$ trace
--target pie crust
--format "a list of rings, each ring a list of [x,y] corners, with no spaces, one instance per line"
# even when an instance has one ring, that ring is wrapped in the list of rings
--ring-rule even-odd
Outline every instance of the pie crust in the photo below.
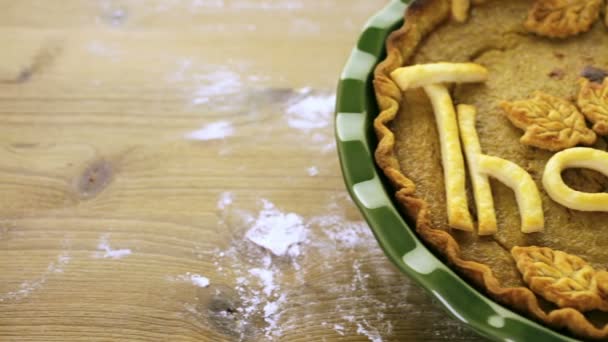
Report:
[[[522,273],[526,286],[513,286],[503,285],[489,266],[483,263],[466,259],[457,240],[447,231],[436,228],[430,220],[430,204],[417,193],[415,182],[403,173],[395,150],[396,138],[389,124],[395,119],[404,100],[404,94],[390,76],[392,72],[408,63],[423,40],[439,25],[451,19],[453,12],[453,2],[449,0],[415,0],[408,6],[403,26],[388,36],[386,43],[387,56],[375,69],[373,83],[380,112],[373,124],[378,140],[375,156],[376,161],[395,190],[395,197],[404,214],[415,223],[416,232],[430,247],[436,251],[455,269],[472,283],[498,302],[556,329],[566,329],[574,335],[586,338],[608,339],[608,322],[600,326],[582,313],[590,308],[603,310],[608,306],[608,272],[595,270],[579,257],[544,247],[529,246],[512,248],[513,262]],[[574,280],[564,280],[560,278],[544,279],[540,275],[545,274],[535,264],[542,255],[550,255],[549,260],[557,261],[553,266],[567,274],[574,263],[579,271]],[[587,17],[580,27],[565,29],[549,35],[555,37],[576,34],[589,29],[590,23],[597,17]],[[563,297],[563,285],[569,290],[571,282],[580,281],[585,284],[580,296]],[[557,304],[557,308],[547,309],[546,300]],[[531,26],[523,16],[521,25]],[[456,22],[464,21],[461,11]],[[472,1],[472,8],[480,2]],[[599,6],[597,1],[592,1],[594,6]],[[584,89],[586,84],[580,84]]]

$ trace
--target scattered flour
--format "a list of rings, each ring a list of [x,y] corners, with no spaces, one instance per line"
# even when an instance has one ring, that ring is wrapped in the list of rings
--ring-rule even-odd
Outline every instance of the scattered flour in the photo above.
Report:
[[[44,272],[37,279],[25,281],[19,285],[19,289],[4,294],[0,294],[0,302],[11,300],[20,300],[29,296],[33,292],[41,289],[51,275],[55,273],[63,273],[64,267],[70,263],[71,258],[68,252],[66,250],[57,256],[56,260],[50,263],[49,264]]]
[[[368,337],[370,341],[375,342],[379,342],[383,341],[383,340],[378,331],[374,329],[370,331],[370,327],[369,323],[365,320],[362,320],[362,323],[356,322],[357,327],[357,331],[356,332],[361,335]]]
[[[309,268],[300,268],[300,264],[309,266],[313,264],[317,272],[326,272],[332,275],[337,270],[329,260],[342,259],[343,264],[351,265],[351,273],[344,273],[345,268],[340,266],[339,281],[315,284],[316,291],[330,294],[336,302],[335,310],[328,318],[332,319],[331,323],[323,322],[322,326],[344,337],[360,335],[374,342],[382,341],[383,336],[390,337],[392,333],[392,321],[385,319],[388,312],[409,310],[408,304],[389,300],[374,291],[369,283],[373,277],[382,281],[382,274],[371,274],[375,269],[369,266],[369,257],[365,264],[352,256],[362,257],[382,254],[370,230],[363,221],[349,221],[342,212],[343,204],[335,204],[337,200],[332,198],[325,214],[306,219],[299,214],[282,211],[269,200],[261,199],[261,209],[256,213],[238,210],[238,199],[231,192],[220,193],[217,206],[225,215],[222,220],[234,229],[235,238],[229,248],[216,251],[214,264],[218,272],[228,268],[236,279],[235,290],[242,303],[236,310],[239,322],[252,322],[262,318],[265,325],[258,339],[271,341],[280,340],[286,331],[299,326],[302,317],[286,316],[287,309],[296,303],[307,305],[315,303],[300,303],[301,291],[308,286],[304,274]],[[370,308],[375,314],[362,313],[362,308]],[[240,340],[252,339],[243,331]],[[400,291],[407,291],[407,283]],[[354,249],[359,249],[356,254],[350,253]],[[338,201],[347,201],[341,197]]]
[[[266,324],[266,326],[263,331],[265,337],[270,340],[281,336],[282,332],[278,325],[281,317],[281,311],[287,299],[286,293],[281,293],[280,286],[275,282],[275,277],[281,275],[279,269],[270,263],[269,265],[250,269],[244,275],[236,278],[236,290],[243,302],[243,306],[236,310],[242,314],[245,321],[258,315],[262,316]],[[261,263],[266,263],[269,261],[265,260]],[[241,273],[241,269],[236,272]],[[231,251],[230,255],[234,256]]]
[[[231,1],[225,0],[192,0],[188,1],[170,0],[166,0],[152,9],[157,12],[165,12],[184,4],[188,6],[190,10],[205,9],[216,9],[227,8],[245,10],[286,10],[290,11],[304,8],[304,4],[302,1],[294,0],[276,0],[272,1],[264,0],[235,0]]]
[[[234,129],[231,123],[227,121],[219,121],[217,122],[211,123],[204,126],[200,129],[186,134],[186,139],[204,141],[222,139],[226,138],[234,134]]]
[[[327,92],[315,91],[309,87],[305,87],[298,90],[294,96],[286,102],[284,117],[288,126],[298,132],[302,137],[298,138],[301,142],[303,138],[307,145],[314,142],[314,149],[324,154],[330,153],[336,151],[336,144],[333,131],[331,129],[336,97],[335,93]]]
[[[120,259],[130,255],[132,253],[131,249],[113,249],[109,244],[109,235],[107,234],[101,236],[100,241],[97,246],[98,252],[93,253],[93,257],[97,258],[101,258]]]
[[[307,168],[307,172],[309,176],[314,177],[318,175],[319,173],[319,171],[317,167],[316,166],[312,166],[312,167]]]
[[[279,321],[281,316],[280,311],[286,303],[286,294],[282,293],[276,300],[268,302],[264,307],[264,318],[267,325],[265,329],[265,333],[266,337],[281,337],[281,332],[279,326]]]
[[[335,106],[335,102],[336,98],[335,94],[314,94],[310,88],[304,88],[298,91],[299,95],[292,100],[288,105],[286,111],[288,125],[293,128],[305,131],[310,131],[314,129],[324,128],[329,126],[333,118],[333,113]]]
[[[169,83],[181,82],[185,81],[191,73],[191,69],[193,65],[193,60],[190,58],[182,58],[177,61],[177,70],[168,76],[166,79]]]
[[[95,55],[101,57],[106,57],[112,60],[117,60],[121,57],[122,53],[115,47],[111,46],[106,43],[96,40],[92,40],[94,41],[89,42],[87,46],[87,50],[90,54]]]
[[[345,329],[343,325],[339,324],[334,324],[333,326],[333,330],[337,332],[341,335],[344,336],[344,331]]]
[[[220,199],[218,200],[217,207],[218,209],[223,210],[225,209],[232,204],[233,200],[233,194],[229,192],[224,192],[220,194]]]
[[[191,7],[195,9],[198,8],[203,8],[207,9],[212,8],[223,8],[224,6],[224,0],[192,0],[191,5]]]
[[[336,142],[334,141],[332,141],[327,143],[321,148],[321,152],[326,154],[337,150]]]
[[[237,9],[269,10],[286,10],[290,11],[304,8],[304,2],[297,0],[277,0],[271,1],[263,0],[265,1],[257,0],[236,0],[231,2],[231,7]]]
[[[206,277],[202,276],[198,274],[193,274],[189,272],[186,273],[181,275],[175,276],[169,276],[168,275],[167,280],[174,282],[183,282],[190,283],[195,286],[199,287],[204,288],[208,287],[210,284],[210,280]]]
[[[296,245],[305,241],[307,236],[307,229],[304,224],[302,217],[294,213],[284,213],[280,211],[269,201],[263,200],[264,209],[260,212],[253,226],[246,232],[245,237],[252,242],[267,249],[277,256],[283,256],[287,254],[291,247]],[[299,253],[299,250],[293,249],[289,254],[296,257]]]
[[[234,61],[227,60],[227,65],[210,65],[202,62],[192,57],[184,57],[176,61],[175,69],[165,76],[165,80],[170,84],[178,83],[181,88],[186,88],[187,92],[185,94],[188,108],[197,112],[201,111],[197,106],[213,104],[214,110],[231,108],[234,109],[233,104],[236,96],[242,96],[244,82],[252,81],[250,76],[242,76],[245,72],[246,65],[240,64]]]
[[[329,240],[337,245],[341,248],[355,248],[360,246],[369,247],[374,247],[376,242],[371,231],[364,221],[346,221],[343,216],[335,214],[329,214],[322,216],[317,216],[310,219],[309,224],[315,225],[321,228],[323,232]],[[324,246],[319,246],[317,247],[321,248]]]
[[[241,77],[239,73],[229,70],[220,70],[212,71],[212,72],[200,74],[194,76],[195,81],[199,84],[195,90],[192,99],[192,104],[196,105],[199,104],[203,104],[209,102],[215,98],[234,94],[240,91],[242,86]]]
[[[296,259],[300,257],[299,245],[307,242],[308,231],[303,218],[298,214],[280,211],[273,203],[267,200],[261,200],[261,209],[256,215],[233,208],[234,195],[230,193],[221,193],[218,200],[218,209],[236,214],[244,228],[240,233],[243,238],[234,240],[230,248],[216,251],[214,264],[218,271],[229,268],[236,277],[235,291],[242,302],[241,306],[236,309],[240,316],[242,321],[247,322],[261,317],[266,325],[262,332],[262,340],[274,341],[282,335],[284,327],[280,324],[283,312],[289,299],[289,294],[279,284],[285,283],[282,267],[290,265],[297,269]],[[248,338],[243,332],[240,340],[245,340]],[[291,263],[277,262],[279,260],[291,261]]]
[[[266,296],[270,296],[277,288],[274,282],[274,271],[269,269],[255,268],[249,270],[250,274],[258,278],[263,285],[263,292]]]

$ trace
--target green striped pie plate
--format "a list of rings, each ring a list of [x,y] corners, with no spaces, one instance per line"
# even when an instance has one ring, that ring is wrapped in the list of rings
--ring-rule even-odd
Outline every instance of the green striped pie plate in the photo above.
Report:
[[[375,166],[372,155],[377,142],[372,127],[373,118],[378,114],[371,79],[375,65],[384,58],[384,42],[389,33],[402,25],[403,17],[409,1],[392,0],[388,5],[368,21],[345,66],[339,83],[335,118],[336,138],[342,170],[346,185],[353,199],[366,219],[381,247],[393,263],[402,271],[428,291],[451,315],[480,334],[496,341],[576,341],[571,338],[555,332],[509,310],[491,300],[470,286],[444,264],[421,243],[397,210],[392,198],[393,191]]]

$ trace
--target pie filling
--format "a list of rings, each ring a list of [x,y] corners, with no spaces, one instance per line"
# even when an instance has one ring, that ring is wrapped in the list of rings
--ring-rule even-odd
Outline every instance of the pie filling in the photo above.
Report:
[[[384,121],[394,136],[392,151],[401,173],[416,185],[409,198],[402,201],[406,213],[419,224],[420,209],[411,209],[418,198],[426,204],[429,227],[449,233],[458,244],[460,258],[488,266],[500,285],[491,291],[492,296],[511,304],[521,311],[529,310],[534,317],[559,327],[566,327],[581,337],[608,338],[608,264],[608,158],[606,136],[608,132],[608,77],[601,72],[608,69],[608,32],[600,17],[605,3],[600,0],[538,0],[489,1],[476,5],[463,1],[415,1],[413,12],[433,2],[435,13],[440,13],[445,2],[452,5],[452,19],[435,26],[429,34],[418,42],[400,42],[402,51],[408,58],[401,63],[415,67],[393,70],[391,76],[403,92],[398,96],[399,106],[394,119]],[[578,4],[576,24],[560,23],[547,19],[558,3]],[[524,287],[535,293],[544,314],[522,300],[502,297],[500,289]],[[560,308],[571,308],[584,313],[591,325],[577,324],[553,317],[551,311]],[[376,154],[377,160],[393,184],[405,184],[395,173],[380,147]],[[487,77],[468,73],[461,67],[472,64],[487,71]],[[445,128],[454,126],[460,133],[461,149],[453,146],[454,133]],[[446,244],[426,241],[448,256]],[[376,89],[380,96],[388,93],[378,78]],[[451,63],[455,68],[437,74],[436,69]],[[473,276],[476,285],[489,287],[488,283]],[[408,44],[415,45],[415,53],[406,55]],[[446,109],[447,95],[453,104],[451,111]],[[380,100],[381,110],[390,111],[390,107]],[[462,191],[460,167],[466,175]],[[385,136],[375,122],[380,141]],[[453,214],[464,207],[467,213]],[[459,262],[447,258],[459,268]]]

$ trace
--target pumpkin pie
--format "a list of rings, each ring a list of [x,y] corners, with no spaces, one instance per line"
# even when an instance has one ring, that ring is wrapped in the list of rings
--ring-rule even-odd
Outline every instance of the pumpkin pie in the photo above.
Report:
[[[386,44],[387,57],[374,69],[374,85],[380,113],[373,123],[378,140],[374,158],[393,187],[396,200],[422,240],[467,280],[496,300],[554,329],[584,338],[608,339],[608,110],[608,15],[605,0],[415,0],[408,6],[403,26],[388,37]]]

